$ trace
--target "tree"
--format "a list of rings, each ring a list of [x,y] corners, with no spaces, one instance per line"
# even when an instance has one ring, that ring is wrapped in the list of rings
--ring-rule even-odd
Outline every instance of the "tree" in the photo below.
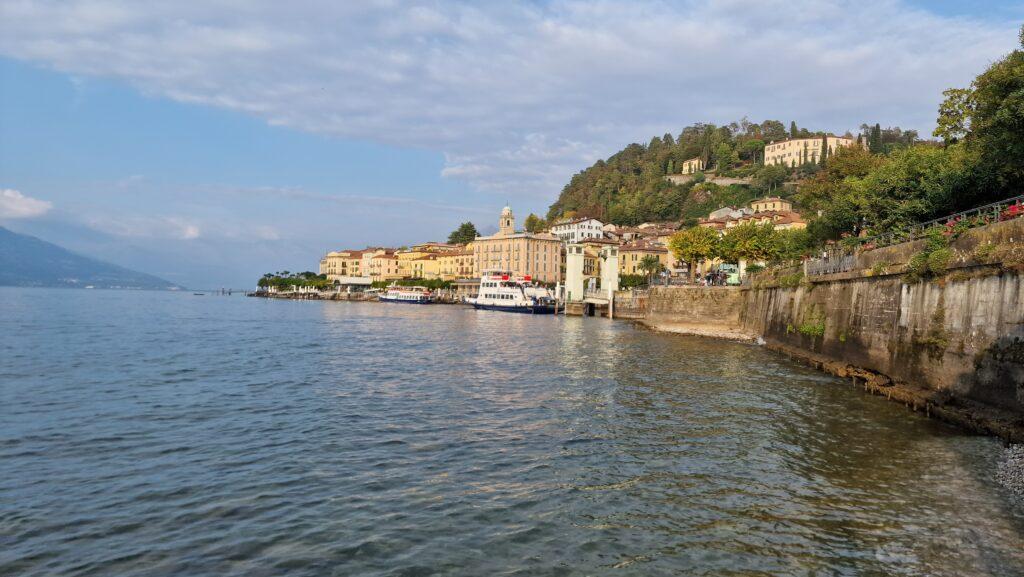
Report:
[[[534,233],[538,233],[546,230],[547,224],[545,220],[532,213],[530,213],[524,221],[524,227],[527,232]]]
[[[1024,50],[1017,49],[993,64],[973,81],[970,101],[968,131],[965,138],[971,150],[979,156],[976,173],[978,177],[980,188],[988,191],[987,197],[978,200],[996,200],[1019,191],[1020,184],[1024,179],[1024,87]],[[1021,30],[1022,44],[1024,49],[1024,26]]]
[[[752,222],[746,222],[733,228],[722,238],[719,249],[720,255],[726,260],[738,263],[740,276],[743,277],[746,261],[764,262],[777,259],[781,252],[779,239],[772,223],[759,224]]]
[[[696,278],[697,264],[718,256],[720,237],[718,231],[712,228],[696,226],[675,233],[669,240],[669,248],[677,259],[686,262],[689,266],[692,280]]]
[[[479,234],[473,223],[467,221],[463,223],[454,231],[449,236],[447,241],[451,244],[465,244],[473,241]]]
[[[941,138],[947,145],[955,143],[964,137],[970,129],[970,120],[973,110],[973,91],[969,89],[950,88],[943,92],[944,100],[940,105],[936,128],[933,132],[934,136]]]
[[[786,180],[789,176],[791,170],[782,164],[775,164],[771,165],[766,165],[760,168],[754,177],[754,184],[767,194],[780,187]]]
[[[881,129],[880,124],[876,123],[870,130],[868,141],[869,151],[874,154],[880,154],[884,152]]]
[[[823,136],[822,138],[820,156],[819,154],[818,162],[820,167],[825,167],[827,158],[829,154],[828,141],[828,136]]]
[[[798,130],[797,125],[795,121],[791,121],[791,123],[789,133],[790,138],[797,138],[798,134]]]
[[[664,268],[664,266],[656,255],[645,255],[637,266],[638,270],[642,271],[647,276],[648,284],[650,284],[652,277],[656,274],[661,272]]]

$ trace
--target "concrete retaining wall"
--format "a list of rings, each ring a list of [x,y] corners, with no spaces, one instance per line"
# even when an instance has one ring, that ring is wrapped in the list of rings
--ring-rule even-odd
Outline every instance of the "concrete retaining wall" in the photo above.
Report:
[[[845,273],[807,278],[800,277],[799,268],[757,276],[751,288],[658,287],[651,290],[642,322],[656,329],[732,338],[763,338],[767,345],[813,362],[838,374],[855,377],[874,387],[905,386],[900,399],[929,410],[946,410],[960,402],[976,402],[1016,416],[1018,430],[1024,430],[1024,265],[1024,218],[969,231],[952,244],[953,256],[946,274],[921,282],[905,283],[903,275],[911,258],[925,247],[921,241],[865,252],[857,256],[858,268]],[[976,412],[965,418],[975,419]]]

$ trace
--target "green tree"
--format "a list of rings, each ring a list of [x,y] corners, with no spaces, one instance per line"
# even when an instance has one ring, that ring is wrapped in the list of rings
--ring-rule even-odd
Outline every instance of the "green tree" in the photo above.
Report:
[[[772,165],[766,165],[760,168],[754,177],[754,184],[766,194],[778,189],[786,180],[790,174],[790,169],[782,164],[774,164]]]
[[[669,248],[673,253],[676,259],[686,262],[689,267],[692,279],[696,279],[697,265],[718,256],[719,252],[720,236],[717,230],[709,227],[702,227],[698,226],[682,230],[674,234],[669,241]]]
[[[995,200],[1020,191],[1020,184],[1024,179],[1024,96],[1024,50],[1018,49],[993,64],[973,81],[973,93],[970,98],[969,131],[965,138],[972,152],[978,155],[977,175],[979,187],[989,192],[976,200]],[[1022,44],[1024,49],[1024,26],[1021,30]]]
[[[799,134],[796,122],[795,121],[791,121],[789,132],[790,139],[791,138],[797,138],[798,134]]]
[[[870,130],[868,141],[869,151],[874,154],[880,154],[884,152],[884,148],[882,138],[882,133],[880,124],[876,123]]]
[[[664,266],[656,255],[645,255],[637,266],[638,270],[642,271],[647,278],[648,283],[649,285],[654,275],[661,272],[664,268]]]
[[[759,224],[752,222],[746,222],[733,228],[722,238],[719,249],[719,253],[725,260],[738,263],[740,276],[743,276],[747,261],[764,262],[776,260],[781,253],[779,239],[773,225],[769,223]]]
[[[776,240],[778,247],[778,251],[777,258],[781,261],[790,261],[797,260],[804,256],[809,255],[814,245],[811,235],[808,229],[794,229],[776,230]]]
[[[463,223],[449,235],[448,240],[449,244],[465,244],[474,240],[479,234],[473,223],[467,221]]]
[[[930,146],[916,146],[895,151],[889,158],[870,171],[867,175],[850,183],[860,212],[875,233],[880,233],[903,229],[914,223],[947,214],[955,205],[955,192],[961,190],[967,180],[970,167],[960,147],[943,148]]]
[[[940,104],[936,127],[932,135],[943,139],[947,145],[956,143],[966,135],[970,128],[970,119],[974,108],[973,103],[973,91],[969,89],[952,88],[943,92],[944,101]]]
[[[524,221],[524,227],[527,232],[534,233],[538,233],[547,229],[547,224],[545,220],[532,213],[530,213]]]

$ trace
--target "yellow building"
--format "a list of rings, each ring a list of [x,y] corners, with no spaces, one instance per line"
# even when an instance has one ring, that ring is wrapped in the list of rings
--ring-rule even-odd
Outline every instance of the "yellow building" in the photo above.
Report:
[[[436,279],[440,278],[440,270],[439,255],[435,254],[430,254],[409,261],[411,268],[410,278],[419,279]]]
[[[705,168],[705,164],[702,158],[698,157],[684,161],[682,164],[681,174],[694,174],[703,171]]]
[[[502,211],[499,221],[499,232],[493,236],[477,238],[473,243],[474,264],[475,272],[480,273],[488,271],[508,271],[515,275],[529,276],[536,280],[549,283],[559,282],[561,275],[562,242],[555,236],[547,233],[535,233],[516,232],[514,226],[514,217],[510,208],[506,206]]]
[[[772,211],[783,212],[792,211],[793,205],[790,201],[777,197],[768,197],[758,200],[752,201],[750,207],[755,213]]]
[[[672,270],[675,265],[675,261],[667,247],[659,244],[647,242],[636,242],[620,246],[619,251],[619,274],[645,275],[649,272],[639,269],[640,264],[646,256],[655,256],[666,270]]]
[[[473,249],[473,243],[470,243],[458,250],[442,252],[437,255],[437,259],[439,266],[441,279],[450,281],[452,280],[474,278],[479,276],[479,272],[475,268],[475,261]]]
[[[364,276],[363,259],[363,255],[364,251],[352,250],[345,250],[328,252],[321,260],[319,266],[319,274],[325,274],[329,280],[337,280],[341,277],[353,277]]]
[[[823,149],[823,143],[827,142],[828,154],[832,155],[840,148],[855,145],[855,140],[851,138],[830,136],[826,137],[820,137],[793,139],[770,143],[765,147],[764,156],[764,164],[769,165],[781,164],[792,167],[796,167],[808,162],[817,163]]]
[[[371,280],[375,282],[394,280],[405,278],[402,273],[398,258],[393,251],[383,250],[379,253],[371,257],[369,269]]]

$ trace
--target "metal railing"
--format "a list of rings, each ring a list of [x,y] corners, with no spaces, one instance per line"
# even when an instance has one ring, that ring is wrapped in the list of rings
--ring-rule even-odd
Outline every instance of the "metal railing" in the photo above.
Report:
[[[1008,218],[1014,218],[1024,214],[1024,194],[1011,198],[912,225],[908,228],[870,237],[847,239],[843,243],[825,251],[821,257],[808,259],[804,264],[806,275],[832,274],[851,271],[856,265],[855,253],[858,249],[879,248],[916,240],[923,238],[928,230],[934,227],[952,225],[967,221],[969,229],[1007,219],[1006,212],[1014,206],[1020,207]]]
[[[875,248],[916,240],[922,238],[927,230],[935,226],[944,225],[974,218],[979,221],[971,227],[980,226],[1004,220],[1004,213],[1016,204],[1024,211],[1024,194],[1007,199],[912,225],[905,230],[898,230],[883,234],[856,240],[859,246],[869,245]]]

